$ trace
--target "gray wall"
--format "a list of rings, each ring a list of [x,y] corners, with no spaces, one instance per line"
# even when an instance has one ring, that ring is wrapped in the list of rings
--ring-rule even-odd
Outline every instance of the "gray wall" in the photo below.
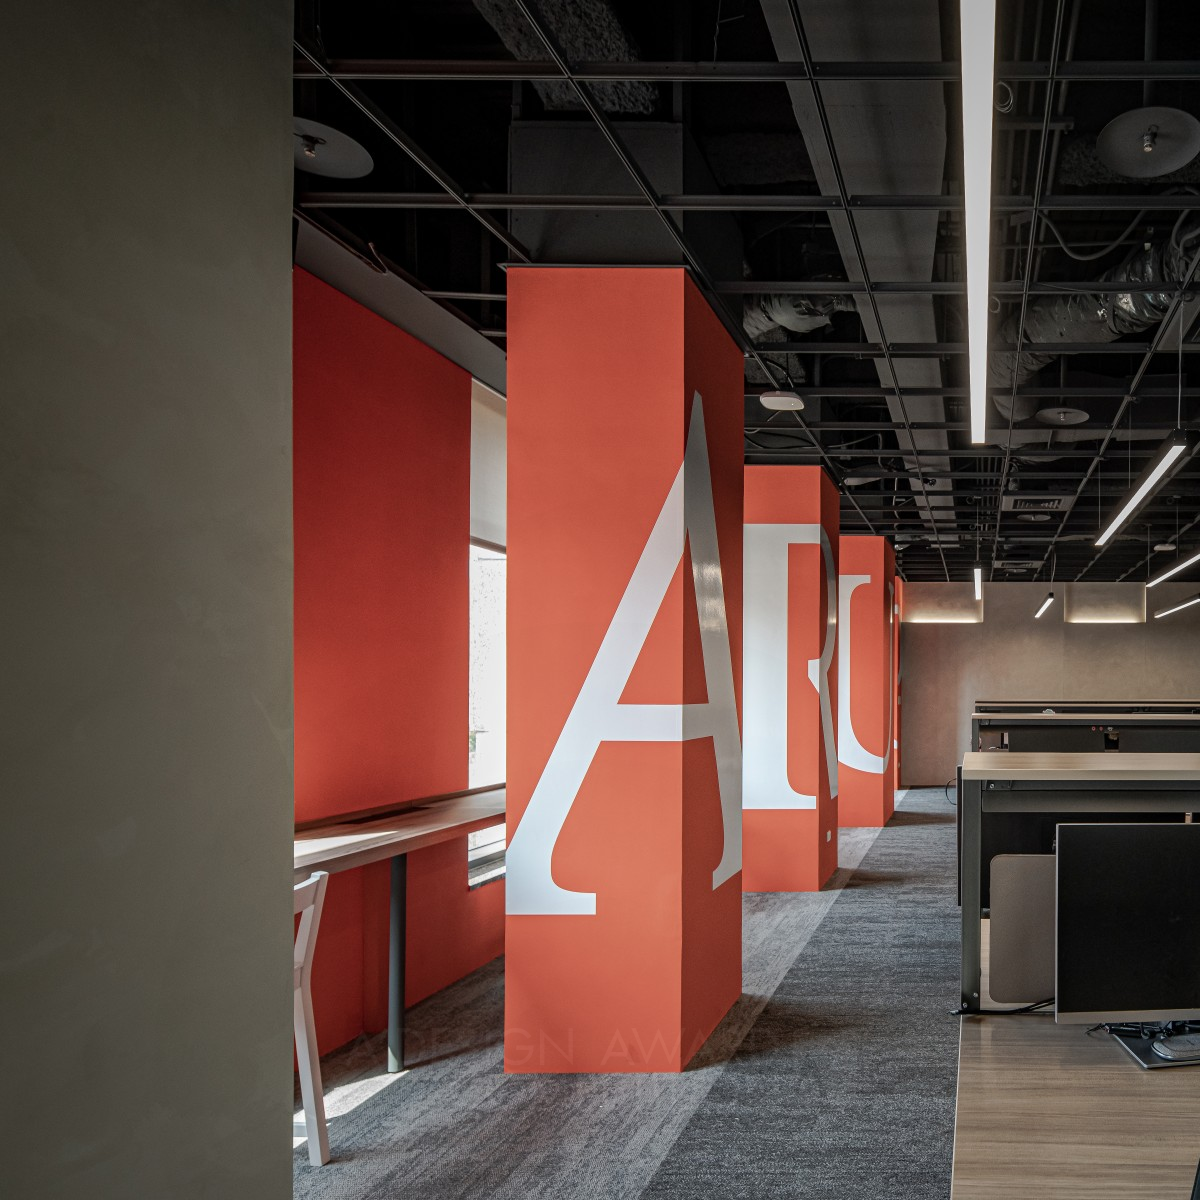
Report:
[[[8,1197],[269,1199],[290,1195],[290,1017],[291,639],[290,380],[291,4],[286,0],[78,3],[49,0],[6,8],[0,105],[5,115],[0,192],[0,589],[4,618],[0,785],[4,815],[0,880],[0,1122],[5,1142],[0,1189]]]
[[[1139,699],[1200,698],[1200,605],[1157,621],[1152,613],[1197,592],[1200,585],[1165,583],[1149,592],[1146,624],[1067,624],[1062,619],[1063,586],[1055,586],[1056,605],[1043,619],[1032,619],[1047,590],[1047,584],[986,584],[982,624],[902,624],[902,782],[907,786],[940,784],[953,777],[970,738],[969,715],[975,698],[1082,698]]]

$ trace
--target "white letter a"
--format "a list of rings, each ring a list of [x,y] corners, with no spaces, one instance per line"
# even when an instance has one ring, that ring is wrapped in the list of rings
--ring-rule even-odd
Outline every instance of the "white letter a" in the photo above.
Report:
[[[741,870],[741,749],[710,472],[701,398],[695,393],[684,459],[578,696],[507,849],[506,908],[513,915],[595,914],[596,893],[571,891],[556,884],[552,876],[552,852],[596,752],[603,741],[671,742],[713,737],[724,832],[723,854],[713,876],[714,890]],[[705,704],[620,704],[621,697],[684,552],[686,536],[690,546],[708,697]]]

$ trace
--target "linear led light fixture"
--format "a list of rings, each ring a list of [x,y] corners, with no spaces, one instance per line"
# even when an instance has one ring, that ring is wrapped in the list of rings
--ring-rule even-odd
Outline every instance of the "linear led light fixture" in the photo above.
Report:
[[[1053,603],[1054,599],[1054,594],[1051,590],[1047,595],[1039,609],[1035,614],[1035,619],[1039,618],[1046,613]]]
[[[1108,519],[1101,534],[1096,540],[1096,546],[1104,546],[1109,540],[1172,473],[1195,451],[1200,435],[1194,430],[1177,429],[1172,431],[1159,447],[1151,461],[1134,483],[1130,491]]]
[[[1200,592],[1177,605],[1154,613],[1156,619],[1165,617],[1200,603]]]
[[[996,0],[960,0],[961,59],[964,168],[964,208],[969,372],[972,444],[985,441],[987,402],[991,186],[995,56]]]
[[[1193,565],[1200,562],[1200,551],[1186,559],[1177,562],[1147,582],[1146,587],[1151,588]]]
[[[982,600],[982,567],[976,564],[973,569],[974,587],[974,596],[976,601]]]

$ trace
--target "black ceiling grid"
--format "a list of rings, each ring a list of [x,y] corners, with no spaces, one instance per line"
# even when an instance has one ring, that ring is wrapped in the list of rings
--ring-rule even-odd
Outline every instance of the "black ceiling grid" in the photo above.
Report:
[[[295,62],[296,114],[339,127],[369,148],[377,166],[365,179],[326,179],[296,171],[296,211],[379,268],[392,270],[503,346],[507,263],[685,265],[746,356],[746,461],[823,464],[840,486],[844,530],[881,533],[894,540],[905,579],[969,579],[980,537],[993,580],[1143,579],[1175,558],[1154,544],[1200,545],[1200,459],[1187,464],[1100,554],[1094,544],[1099,520],[1173,427],[1180,396],[1185,425],[1196,425],[1200,394],[1176,368],[1181,312],[1185,369],[1200,349],[1191,332],[1200,248],[1189,237],[1200,224],[1200,158],[1159,178],[1120,177],[1097,155],[1097,135],[1116,116],[1150,102],[1200,114],[1200,61],[1160,57],[1196,46],[1187,0],[1155,0],[1158,37],[1139,62],[1148,0],[999,0],[994,147],[990,362],[997,364],[987,445],[969,443],[957,48],[958,0],[911,0],[844,6],[844,21],[901,18],[934,41],[910,39],[857,61],[828,29],[812,0],[703,0],[646,5],[635,0],[392,0],[347,0],[314,15],[314,0],[301,0]],[[827,106],[933,83],[945,98],[946,166],[919,188],[869,184],[855,191],[853,122]],[[859,222],[892,220],[891,213],[936,223],[936,249],[924,273],[891,278],[860,240]],[[543,128],[595,139],[592,159],[577,174],[532,171],[519,159],[521,140]],[[1047,326],[1047,309],[1114,311],[1151,294],[1159,317],[1119,336]],[[885,304],[931,311],[935,322],[913,338],[866,336]],[[763,332],[744,317],[762,296],[783,297],[814,320]],[[1120,276],[1123,259],[1178,235],[1189,244],[1187,258],[1151,257],[1159,271]],[[807,403],[802,416],[763,409],[757,394],[789,382]],[[656,156],[654,138],[680,128],[688,170],[673,175]],[[791,21],[804,53],[777,51],[779,21]],[[558,238],[553,230],[634,230],[634,237]],[[809,149],[836,162],[836,185],[821,185]],[[789,100],[798,88],[814,97],[816,117],[804,122]],[[942,507],[922,503],[925,488],[941,489]],[[852,231],[839,244],[833,221]],[[1072,424],[1050,425],[1061,408]]]

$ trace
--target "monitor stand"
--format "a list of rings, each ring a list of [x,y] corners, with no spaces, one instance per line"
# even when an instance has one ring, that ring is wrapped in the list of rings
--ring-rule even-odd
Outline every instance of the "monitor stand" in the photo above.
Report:
[[[1173,1060],[1162,1057],[1152,1050],[1152,1039],[1136,1035],[1132,1036],[1114,1033],[1110,1034],[1142,1068],[1151,1069],[1195,1065],[1200,1065],[1200,1057]]]

